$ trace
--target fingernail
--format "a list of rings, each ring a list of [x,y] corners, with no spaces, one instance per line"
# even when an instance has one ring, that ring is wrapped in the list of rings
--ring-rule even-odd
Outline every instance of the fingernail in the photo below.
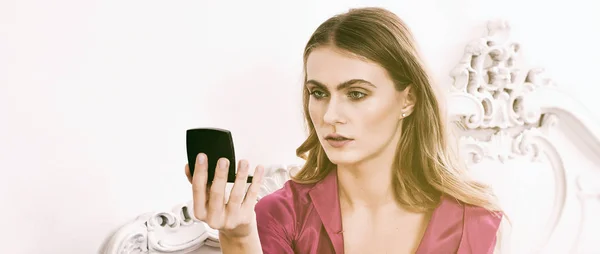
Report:
[[[226,159],[221,159],[219,163],[219,167],[223,168],[227,168],[228,167],[228,163]]]
[[[197,158],[198,165],[199,164],[203,164],[205,161],[204,155],[203,154],[199,154]]]

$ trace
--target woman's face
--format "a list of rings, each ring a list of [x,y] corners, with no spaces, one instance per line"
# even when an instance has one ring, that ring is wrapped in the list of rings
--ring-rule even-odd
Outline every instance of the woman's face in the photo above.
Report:
[[[336,165],[353,165],[377,157],[383,153],[394,154],[401,132],[400,124],[403,112],[407,115],[412,107],[407,99],[408,88],[401,92],[396,90],[393,82],[385,69],[377,64],[331,47],[316,48],[309,54],[306,64],[306,87],[311,94],[308,106],[309,114],[321,144],[328,157]]]

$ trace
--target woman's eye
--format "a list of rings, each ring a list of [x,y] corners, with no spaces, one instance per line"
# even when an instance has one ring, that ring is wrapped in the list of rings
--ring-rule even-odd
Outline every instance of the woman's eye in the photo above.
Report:
[[[353,100],[359,100],[365,97],[367,95],[364,93],[356,91],[353,91],[349,93],[349,97]]]
[[[310,92],[310,95],[316,98],[316,99],[320,99],[327,96],[326,95],[324,92],[318,90],[314,90]]]
[[[366,95],[365,93],[357,91],[353,91],[348,93],[348,97],[352,100],[359,100],[363,99]],[[315,99],[319,100],[324,98],[328,96],[327,93],[324,92],[319,90],[312,90],[314,91],[310,91],[310,95],[314,97]]]

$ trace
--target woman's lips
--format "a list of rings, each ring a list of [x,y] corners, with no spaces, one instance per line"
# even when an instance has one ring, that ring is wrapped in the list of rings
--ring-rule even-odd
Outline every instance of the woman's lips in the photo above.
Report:
[[[345,146],[346,146],[353,141],[352,139],[340,138],[327,138],[326,140],[331,147],[337,148],[341,148]]]

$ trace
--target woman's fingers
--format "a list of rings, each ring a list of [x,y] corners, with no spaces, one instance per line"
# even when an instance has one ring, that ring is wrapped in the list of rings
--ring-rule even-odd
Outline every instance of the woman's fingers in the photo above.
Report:
[[[223,223],[225,200],[225,189],[227,182],[228,173],[229,169],[229,160],[225,158],[220,158],[218,161],[213,180],[210,189],[210,194],[208,202],[207,219],[206,223],[212,228],[216,229],[221,228]]]
[[[185,167],[185,173],[187,178],[190,183],[192,183],[192,177],[190,173],[190,169],[188,164],[186,164]]]
[[[206,154],[200,153],[196,159],[194,175],[189,177],[192,183],[193,197],[194,215],[198,220],[202,220],[206,219],[207,213],[206,204],[207,206],[207,192],[206,194],[207,178],[208,173],[207,170],[208,166]],[[185,171],[189,173],[189,166],[186,166],[187,170]]]
[[[252,181],[252,182],[246,194],[244,201],[242,205],[242,210],[248,212],[250,211],[248,210],[253,210],[255,205],[256,205],[258,198],[258,194],[262,185],[262,182],[264,174],[264,167],[260,165],[256,168]]]
[[[247,220],[253,216],[252,211],[257,201],[258,194],[261,187],[264,173],[264,169],[261,165],[256,168],[252,183],[246,192],[247,179],[249,170],[249,163],[245,160],[241,160],[237,171],[237,175],[229,198],[229,202],[225,205],[226,195],[225,197],[230,162],[225,158],[219,158],[212,183],[208,186],[208,159],[205,154],[200,153],[197,157],[194,175],[190,174],[189,165],[186,165],[185,170],[186,175],[193,186],[194,206],[194,216],[199,220],[206,222],[210,228],[221,230],[235,230],[240,226],[250,222]]]
[[[244,198],[244,195],[246,191],[246,183],[248,175],[249,167],[247,160],[242,160],[239,162],[239,166],[234,184],[232,189],[230,195],[229,199],[227,203],[227,207],[236,209],[240,207],[242,202]]]

